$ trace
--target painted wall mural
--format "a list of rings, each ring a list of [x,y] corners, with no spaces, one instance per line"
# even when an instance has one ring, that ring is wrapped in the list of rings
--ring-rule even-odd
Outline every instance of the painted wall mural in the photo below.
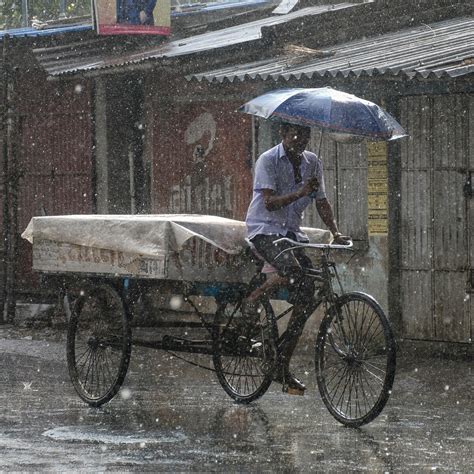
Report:
[[[250,131],[250,124],[247,118],[235,113],[232,107],[224,111],[213,104],[197,104],[168,113],[166,123],[155,124],[155,149],[160,151],[155,157],[154,168],[153,204],[154,212],[206,214],[242,219],[250,196],[251,186],[251,175],[249,167]]]

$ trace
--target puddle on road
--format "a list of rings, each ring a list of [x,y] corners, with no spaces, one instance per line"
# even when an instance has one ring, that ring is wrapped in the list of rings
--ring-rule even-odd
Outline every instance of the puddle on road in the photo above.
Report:
[[[65,426],[48,430],[43,433],[43,436],[59,441],[66,441],[75,442],[79,441],[84,442],[110,444],[151,444],[174,443],[182,441],[187,438],[183,433],[177,432],[148,432],[143,434],[127,434],[115,433],[105,428],[99,428],[92,426]]]

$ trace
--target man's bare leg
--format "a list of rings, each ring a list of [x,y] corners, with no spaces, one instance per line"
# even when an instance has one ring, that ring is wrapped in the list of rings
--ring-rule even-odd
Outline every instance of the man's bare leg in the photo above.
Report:
[[[303,395],[305,390],[304,384],[290,373],[290,362],[300,337],[304,329],[305,324],[317,305],[300,304],[294,306],[293,310],[286,329],[287,337],[284,342],[280,347],[281,364],[277,369],[275,380],[283,382],[283,390],[291,394],[299,395]]]
[[[246,298],[246,302],[251,304],[256,302],[260,297],[274,289],[283,286],[287,286],[289,281],[289,277],[284,277],[275,272],[273,273],[267,274],[267,279],[261,286],[256,289]]]

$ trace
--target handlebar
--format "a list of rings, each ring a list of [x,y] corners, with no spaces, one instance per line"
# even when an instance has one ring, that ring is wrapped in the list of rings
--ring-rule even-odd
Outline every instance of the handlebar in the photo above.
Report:
[[[284,237],[274,241],[274,244],[285,241],[289,243],[295,247],[293,248],[309,248],[324,249],[328,250],[333,249],[337,249],[350,250],[353,246],[353,242],[354,241],[350,240],[348,245],[334,244],[312,244],[308,242],[301,242],[295,241],[286,237]]]

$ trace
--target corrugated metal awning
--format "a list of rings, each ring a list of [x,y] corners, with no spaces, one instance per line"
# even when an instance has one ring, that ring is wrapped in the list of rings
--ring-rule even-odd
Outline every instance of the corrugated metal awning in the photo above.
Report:
[[[0,41],[7,35],[10,37],[15,38],[42,37],[58,35],[68,33],[72,33],[93,30],[92,23],[88,23],[84,24],[76,24],[57,26],[49,27],[41,29],[30,27],[17,28],[0,31]]]
[[[190,75],[186,79],[212,82],[256,80],[309,79],[316,77],[324,77],[373,76],[377,74],[388,75],[404,75],[409,77],[420,76],[425,78],[431,75],[455,77],[472,73],[474,69],[474,19],[469,16],[440,22],[337,45],[328,48],[333,55],[328,58],[321,58],[316,56],[288,54],[244,64],[239,64],[212,71]]]
[[[83,71],[88,71],[139,64],[144,62],[176,57],[214,50],[231,46],[238,46],[260,40],[262,36],[262,28],[285,23],[296,19],[359,6],[359,3],[339,3],[341,4],[322,5],[305,8],[283,15],[277,15],[227,28],[176,40],[148,47],[142,44],[129,48],[116,47],[112,49],[110,41],[105,38],[99,38],[71,45],[49,48],[36,49],[34,52],[39,62],[50,75],[57,76],[65,74],[72,74]]]

